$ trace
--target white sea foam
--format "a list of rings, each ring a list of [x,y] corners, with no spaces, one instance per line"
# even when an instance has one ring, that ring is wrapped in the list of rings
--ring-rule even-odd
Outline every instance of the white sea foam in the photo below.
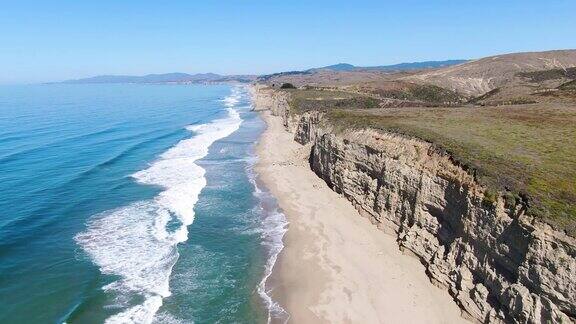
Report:
[[[117,298],[115,306],[124,310],[106,319],[106,323],[151,323],[156,313],[162,305],[162,299],[170,295],[169,282],[172,269],[179,256],[175,245],[188,239],[188,225],[192,224],[194,217],[194,206],[202,189],[206,185],[205,170],[196,164],[198,160],[206,156],[209,148],[214,142],[230,135],[240,127],[242,120],[234,107],[240,100],[242,90],[234,88],[231,95],[222,100],[228,111],[228,118],[218,119],[206,124],[188,126],[187,129],[194,133],[193,137],[181,141],[164,153],[146,169],[132,175],[139,183],[159,186],[165,189],[152,200],[138,202],[94,216],[89,222],[87,230],[76,236],[76,240],[99,267],[102,273],[120,278],[102,288],[107,291],[116,293]],[[135,295],[145,299],[142,303],[134,306],[129,304]],[[176,223],[177,227],[171,230],[168,225]]]
[[[282,306],[272,299],[271,294],[271,289],[267,287],[268,280],[271,275],[279,253],[284,249],[283,241],[283,237],[287,230],[288,222],[284,214],[279,210],[273,197],[266,191],[261,190],[257,183],[255,176],[250,166],[249,174],[250,180],[254,187],[254,194],[260,201],[259,207],[263,214],[261,226],[261,232],[262,244],[266,247],[267,257],[264,274],[257,287],[257,292],[262,299],[268,311],[267,321],[269,324],[273,320],[277,322],[281,321],[287,323],[290,316],[282,307]],[[248,165],[253,166],[257,160],[255,156]]]

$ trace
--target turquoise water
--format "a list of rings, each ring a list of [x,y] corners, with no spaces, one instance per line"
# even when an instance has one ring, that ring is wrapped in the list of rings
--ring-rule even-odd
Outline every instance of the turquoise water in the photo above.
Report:
[[[286,318],[283,312],[268,296],[264,284],[279,250],[286,223],[269,194],[258,187],[251,169],[254,162],[254,145],[265,125],[251,110],[245,88],[222,85],[199,86],[181,85],[35,85],[0,87],[0,301],[0,323],[148,323],[265,322],[273,318]]]

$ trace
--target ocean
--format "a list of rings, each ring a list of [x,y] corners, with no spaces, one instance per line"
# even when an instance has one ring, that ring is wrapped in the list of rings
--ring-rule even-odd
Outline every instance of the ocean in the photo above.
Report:
[[[78,85],[51,84],[49,85],[0,86],[0,301],[0,323],[264,323],[274,319],[284,319],[288,316],[268,295],[265,283],[280,250],[287,224],[273,197],[259,185],[252,169],[256,160],[254,146],[265,126],[257,114],[251,111],[247,89],[241,86],[219,85],[157,85],[111,84]]]

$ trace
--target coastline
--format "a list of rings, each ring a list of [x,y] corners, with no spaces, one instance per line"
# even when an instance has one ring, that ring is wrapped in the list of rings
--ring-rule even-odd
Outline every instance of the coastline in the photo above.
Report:
[[[416,323],[453,323],[466,322],[460,315],[460,310],[447,292],[431,284],[422,265],[417,259],[402,254],[392,236],[384,233],[359,214],[349,202],[332,190],[309,168],[307,159],[310,148],[296,143],[292,135],[284,129],[281,118],[272,116],[269,111],[259,111],[267,126],[257,146],[258,162],[255,169],[259,179],[276,198],[289,223],[289,228],[284,237],[284,248],[279,256],[267,286],[272,296],[290,315],[290,321],[296,323],[384,322],[406,321]]]

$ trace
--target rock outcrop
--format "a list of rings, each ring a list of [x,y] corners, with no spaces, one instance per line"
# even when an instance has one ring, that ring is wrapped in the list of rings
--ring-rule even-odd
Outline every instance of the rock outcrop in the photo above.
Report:
[[[508,206],[502,197],[490,202],[485,198],[485,191],[466,170],[430,143],[396,134],[372,130],[351,130],[335,132],[320,112],[307,112],[301,115],[291,114],[287,93],[255,88],[254,102],[257,109],[270,109],[274,115],[281,116],[288,131],[295,133],[295,140],[310,147],[310,166],[331,188],[345,197],[379,228],[396,236],[400,248],[420,259],[433,283],[447,289],[461,308],[464,316],[476,322],[489,323],[511,322],[516,323],[572,323],[576,318],[576,240],[527,215],[523,204]]]

